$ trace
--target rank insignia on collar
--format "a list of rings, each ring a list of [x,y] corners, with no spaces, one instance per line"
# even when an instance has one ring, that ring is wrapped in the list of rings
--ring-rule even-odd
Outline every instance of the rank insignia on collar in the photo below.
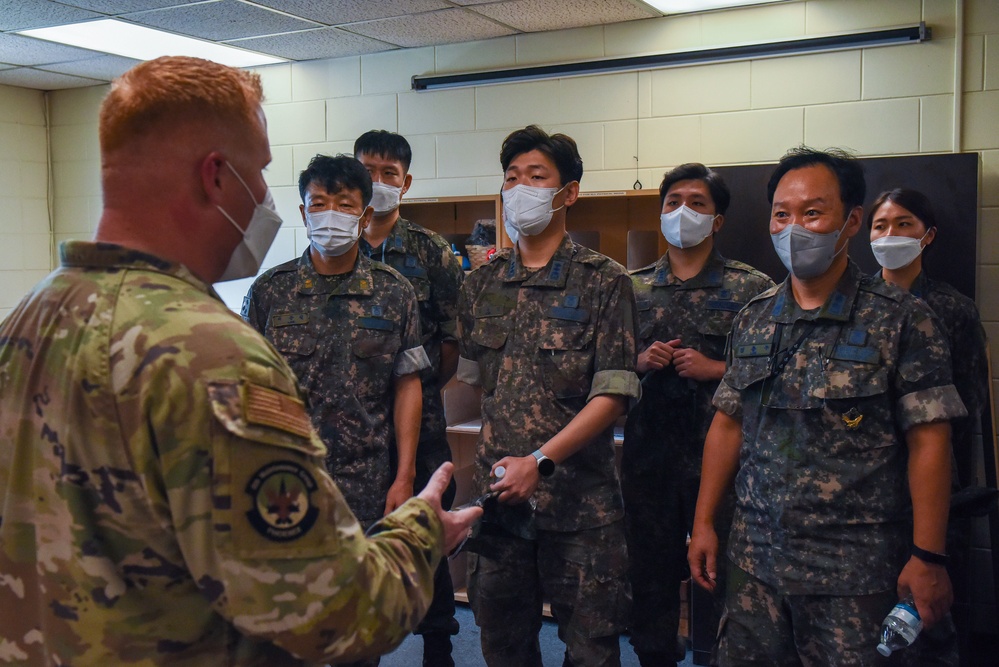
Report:
[[[305,289],[312,289],[313,287],[313,282],[311,278],[304,280],[304,285],[303,285]]]
[[[852,408],[841,416],[842,420],[848,430],[855,430],[859,428],[860,424],[864,417],[864,415],[859,412],[856,407]]]

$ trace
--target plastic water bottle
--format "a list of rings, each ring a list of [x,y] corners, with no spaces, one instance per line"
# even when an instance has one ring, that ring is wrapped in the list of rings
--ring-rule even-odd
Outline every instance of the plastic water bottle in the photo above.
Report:
[[[882,656],[890,656],[893,651],[910,646],[921,630],[922,622],[911,594],[898,602],[884,620],[877,650]]]

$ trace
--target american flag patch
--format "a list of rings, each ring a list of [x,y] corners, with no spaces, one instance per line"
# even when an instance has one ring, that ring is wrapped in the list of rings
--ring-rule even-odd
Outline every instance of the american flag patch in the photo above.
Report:
[[[248,384],[246,393],[245,406],[245,415],[248,423],[271,427],[303,437],[309,437],[311,433],[311,422],[306,411],[304,404],[301,400],[269,388],[254,384]]]

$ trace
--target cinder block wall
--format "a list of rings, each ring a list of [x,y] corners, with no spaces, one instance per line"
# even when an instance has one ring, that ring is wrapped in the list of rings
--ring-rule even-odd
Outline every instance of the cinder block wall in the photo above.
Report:
[[[298,211],[297,175],[315,153],[350,152],[354,138],[367,129],[380,128],[403,132],[414,146],[412,197],[497,193],[500,186],[499,145],[509,131],[533,122],[577,139],[586,166],[583,190],[623,190],[639,178],[646,187],[657,187],[664,169],[691,160],[717,165],[774,161],[792,145],[844,146],[864,156],[965,151],[980,152],[982,163],[978,257],[978,302],[992,341],[999,341],[999,33],[999,3],[990,0],[803,0],[743,9],[495,39],[487,41],[262,68],[273,157],[267,176],[286,224],[265,263],[266,267],[300,254],[307,244]],[[933,28],[932,42],[653,71],[623,73],[417,93],[410,90],[410,76],[643,54],[856,31],[911,24],[923,21]],[[0,89],[0,266],[0,317],[44,271],[38,256],[46,235],[43,103],[39,92]],[[106,87],[50,93],[55,241],[89,237],[101,212],[95,114]],[[978,531],[976,617],[984,629],[998,628],[984,531]],[[958,90],[962,93],[961,145],[954,147],[954,93],[958,43],[955,16],[960,5],[965,14]],[[223,285],[219,292],[236,308],[249,281]],[[21,222],[11,223],[12,201],[22,206]],[[14,181],[8,164],[21,175]]]
[[[0,318],[4,317],[30,287],[51,270],[52,235],[47,202],[48,177],[45,102],[43,94],[38,91],[0,85]]]

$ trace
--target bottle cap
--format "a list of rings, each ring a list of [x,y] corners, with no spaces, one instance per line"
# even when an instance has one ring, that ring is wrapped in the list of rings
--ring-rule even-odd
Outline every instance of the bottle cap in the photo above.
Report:
[[[497,466],[493,473],[493,476],[498,479],[502,479],[505,474],[505,466]]]
[[[893,651],[887,644],[883,643],[878,643],[877,650],[882,656],[887,657],[891,655]]]

